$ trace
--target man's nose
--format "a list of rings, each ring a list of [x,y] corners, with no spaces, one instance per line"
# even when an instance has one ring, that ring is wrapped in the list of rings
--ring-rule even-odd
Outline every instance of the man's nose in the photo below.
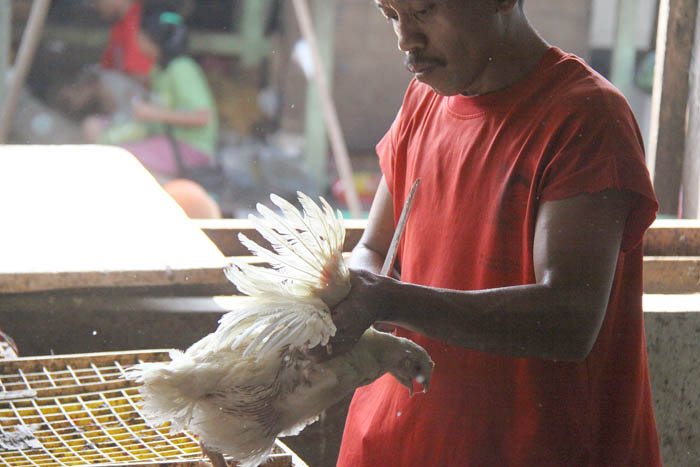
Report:
[[[427,41],[426,37],[418,25],[414,21],[406,20],[400,18],[400,19],[395,22],[394,28],[398,41],[398,49],[404,52],[410,52],[415,50],[419,50],[425,47]]]

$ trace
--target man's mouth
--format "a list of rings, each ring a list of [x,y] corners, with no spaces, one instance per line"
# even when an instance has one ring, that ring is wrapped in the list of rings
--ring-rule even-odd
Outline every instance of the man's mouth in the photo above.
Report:
[[[411,57],[407,57],[405,61],[405,65],[408,71],[416,75],[420,75],[425,74],[438,66],[442,64],[439,60],[433,59],[417,58]]]

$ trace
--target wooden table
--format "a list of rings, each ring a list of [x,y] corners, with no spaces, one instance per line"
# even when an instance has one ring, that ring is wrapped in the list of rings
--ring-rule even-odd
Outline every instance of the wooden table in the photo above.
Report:
[[[222,270],[226,262],[225,257],[209,239],[186,215],[139,162],[128,152],[114,147],[84,145],[80,146],[0,146],[0,293],[25,292],[79,288],[129,286],[152,286],[186,284],[219,284],[225,281]]]

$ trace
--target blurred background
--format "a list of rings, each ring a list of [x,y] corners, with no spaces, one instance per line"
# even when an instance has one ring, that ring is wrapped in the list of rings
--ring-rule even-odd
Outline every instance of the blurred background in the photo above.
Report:
[[[213,193],[225,217],[245,216],[252,203],[274,190],[286,197],[298,190],[325,195],[346,210],[345,193],[325,130],[322,103],[316,90],[312,56],[298,26],[292,2],[277,0],[179,0],[152,2],[144,0],[144,7],[157,2],[181,12],[190,31],[189,53],[203,69],[215,98],[220,124],[216,157],[227,174],[228,189]],[[392,31],[370,0],[317,0],[309,2],[316,36],[353,171],[356,188],[363,210],[367,209],[379,177],[374,147],[389,127],[399,107],[410,76],[405,70]],[[550,43],[584,58],[598,71],[612,80],[627,96],[648,143],[658,7],[658,0],[638,0],[631,9],[622,2],[603,0],[528,0],[525,7],[536,28]],[[83,143],[79,122],[95,108],[71,109],[61,90],[99,63],[112,25],[95,12],[95,0],[53,0],[7,139],[11,143]],[[5,70],[9,69],[27,23],[32,2],[28,0],[2,0],[10,5],[0,9],[10,40],[0,58]]]

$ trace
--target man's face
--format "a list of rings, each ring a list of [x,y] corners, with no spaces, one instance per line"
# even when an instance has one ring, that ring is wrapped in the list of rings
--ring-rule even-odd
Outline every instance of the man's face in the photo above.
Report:
[[[398,48],[406,54],[405,64],[407,68],[420,81],[430,86],[437,92],[444,95],[467,94],[478,94],[488,91],[489,84],[485,73],[500,42],[501,27],[497,8],[498,0],[375,0],[376,5],[391,24],[398,39]]]

